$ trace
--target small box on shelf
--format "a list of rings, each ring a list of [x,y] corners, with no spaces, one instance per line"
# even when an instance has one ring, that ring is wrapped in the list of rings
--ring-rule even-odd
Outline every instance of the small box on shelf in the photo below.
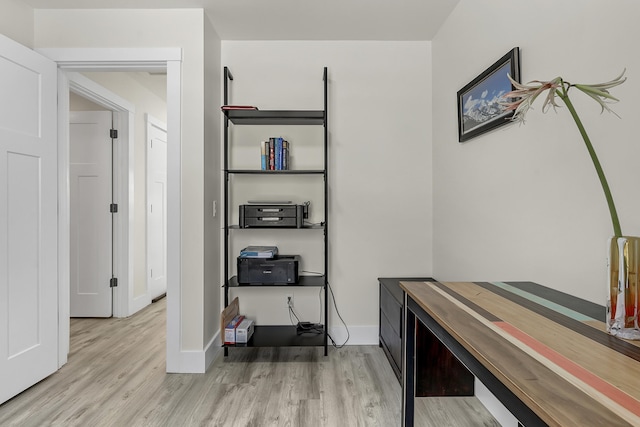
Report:
[[[238,326],[236,329],[235,343],[240,344],[244,344],[248,343],[252,336],[254,331],[254,321],[250,319],[245,318]]]
[[[225,328],[224,343],[225,345],[230,344],[236,344],[236,332],[239,326],[244,319],[244,315],[236,315],[232,320],[232,321],[227,324]]]
[[[229,323],[239,314],[239,300],[236,296],[232,301],[221,313],[220,325],[221,329],[220,334],[222,345],[224,345],[226,340],[226,328]]]

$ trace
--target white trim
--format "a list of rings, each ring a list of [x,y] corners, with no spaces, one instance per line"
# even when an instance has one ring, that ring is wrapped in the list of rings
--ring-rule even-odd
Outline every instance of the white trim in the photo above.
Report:
[[[69,80],[69,90],[83,97],[88,99],[97,104],[115,111],[125,111],[135,113],[135,105],[123,98],[105,88],[94,81],[77,72],[67,72]]]
[[[377,324],[372,326],[348,326],[349,338],[345,345],[379,345],[379,328]],[[329,333],[337,345],[342,345],[347,338],[347,332],[343,324],[338,325],[340,326],[334,326],[329,329]],[[331,345],[331,341],[329,341],[329,345]]]
[[[220,343],[220,331],[218,331],[212,338],[206,346],[205,349],[205,372],[213,362],[222,352],[222,347]]]
[[[149,208],[150,204],[149,197],[150,192],[149,161],[149,142],[151,133],[153,128],[160,130],[166,134],[167,132],[167,127],[166,123],[148,113],[145,113],[145,150],[146,154],[145,165],[146,168],[145,173],[146,180],[145,187],[146,200],[145,201],[145,221],[146,225],[145,232],[145,237],[146,241],[145,248],[145,289],[151,300],[157,296],[150,294],[150,283],[149,248]],[[165,166],[165,173],[166,171],[166,164]]]
[[[80,71],[116,69],[120,71],[128,71],[141,68],[152,70],[167,67],[167,99],[168,173],[168,200],[172,201],[168,208],[168,259],[167,272],[168,278],[167,301],[167,372],[185,372],[181,368],[190,366],[194,360],[191,356],[191,352],[181,352],[181,341],[182,320],[181,311],[181,210],[181,113],[182,71],[181,66],[182,52],[180,48],[159,49],[155,48],[91,48],[87,49],[67,48],[56,48],[52,49],[37,49],[38,52],[58,63],[58,68],[75,71]],[[66,361],[68,349],[68,327],[65,331],[64,320],[68,322],[69,310],[68,302],[69,282],[68,266],[64,266],[59,258],[61,270],[59,274],[60,282],[59,296],[60,316],[60,352],[65,354],[61,359]],[[59,179],[62,185],[59,195],[62,209],[68,202],[68,182],[64,172],[60,172]],[[66,229],[68,234],[68,208],[66,213],[62,211],[59,221],[61,233]],[[68,98],[66,112],[59,107],[59,122],[68,121]],[[60,253],[68,252],[68,241],[60,243]],[[68,139],[68,135],[59,135],[62,140]],[[204,369],[204,356],[200,360]],[[59,156],[68,154],[60,151]]]
[[[219,345],[220,341],[220,334],[219,330],[208,343],[203,351],[182,351],[180,355],[180,361],[179,371],[175,372],[186,373],[205,373],[206,371],[213,362],[222,352],[222,347]]]
[[[204,368],[205,364],[205,352],[201,350],[193,351],[181,351],[179,354],[179,364],[174,366],[175,371],[166,371],[169,373],[182,373],[201,374],[206,372]]]
[[[145,291],[145,293],[137,297],[131,297],[128,308],[130,313],[129,315],[134,314],[139,311],[151,304],[151,299],[149,295]],[[131,286],[130,294],[134,293],[133,292],[133,286]]]
[[[168,61],[182,61],[182,55],[181,48],[120,48],[116,49],[108,48],[39,48],[35,50],[58,63],[59,68],[77,71],[164,71]]]
[[[182,332],[182,312],[181,283],[182,271],[181,204],[181,114],[182,96],[181,71],[182,64],[180,60],[167,61],[167,136],[168,140],[167,153],[167,200],[172,202],[167,205],[167,335],[166,339],[167,353],[166,372],[188,372],[180,369],[186,358],[181,352],[182,344],[181,340]]]
[[[67,363],[70,344],[70,222],[69,156],[69,148],[68,143],[63,145],[62,141],[69,141],[69,103],[68,76],[64,71],[58,70],[58,163],[58,292],[59,296],[58,307],[58,364],[59,368]],[[61,117],[66,117],[66,126],[60,125]]]

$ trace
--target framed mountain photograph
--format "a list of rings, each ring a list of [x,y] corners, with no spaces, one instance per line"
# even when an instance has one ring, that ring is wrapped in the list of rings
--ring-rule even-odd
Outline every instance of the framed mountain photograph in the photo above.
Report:
[[[520,82],[520,67],[519,48],[515,47],[469,83],[457,92],[459,142],[463,142],[508,123],[515,111],[505,111],[500,102],[503,95],[514,89],[507,75],[511,76],[515,81]]]

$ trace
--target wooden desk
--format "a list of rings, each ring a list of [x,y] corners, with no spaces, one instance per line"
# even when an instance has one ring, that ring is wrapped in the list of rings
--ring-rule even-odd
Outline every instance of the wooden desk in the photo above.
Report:
[[[403,375],[403,426],[413,426],[415,378],[415,364],[428,362],[415,359],[415,328],[426,327],[501,401],[524,426],[640,426],[640,348],[638,342],[625,341],[608,335],[604,329],[604,307],[530,282],[486,283],[459,282],[455,283],[422,283],[400,282],[405,294],[405,341]]]

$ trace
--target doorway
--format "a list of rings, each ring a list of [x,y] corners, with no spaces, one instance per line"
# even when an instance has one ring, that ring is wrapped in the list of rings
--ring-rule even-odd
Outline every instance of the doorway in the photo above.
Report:
[[[69,77],[69,72],[90,71],[165,71],[167,75],[167,159],[167,200],[181,200],[181,111],[182,77],[181,64],[182,52],[180,48],[141,48],[103,49],[49,48],[36,50],[56,62],[59,68],[58,88],[59,94],[58,113],[60,126],[58,150],[59,156],[59,193],[60,207],[58,227],[60,239],[59,250],[59,281],[62,285],[59,290],[59,366],[66,364],[69,347],[69,287],[64,285],[69,283],[68,250],[69,218],[67,178],[68,160],[68,135],[64,125],[68,120],[69,89],[73,84]],[[167,210],[167,372],[181,372],[191,369],[191,355],[181,351],[180,340],[182,328],[181,303],[180,293],[181,285],[181,203],[171,203]],[[126,313],[134,304],[131,269],[123,268],[131,262],[133,238],[127,226],[123,228],[127,231],[115,237],[122,250],[117,253],[116,268],[128,271],[128,276],[119,279],[127,284],[114,290],[114,314],[118,309]],[[125,179],[117,184],[117,191],[121,198],[128,200],[133,197],[128,178],[131,174],[130,153],[132,146],[126,141],[117,151],[115,158],[126,165]],[[121,220],[131,224],[130,211],[119,216]],[[131,116],[120,114],[122,120],[130,120]]]

